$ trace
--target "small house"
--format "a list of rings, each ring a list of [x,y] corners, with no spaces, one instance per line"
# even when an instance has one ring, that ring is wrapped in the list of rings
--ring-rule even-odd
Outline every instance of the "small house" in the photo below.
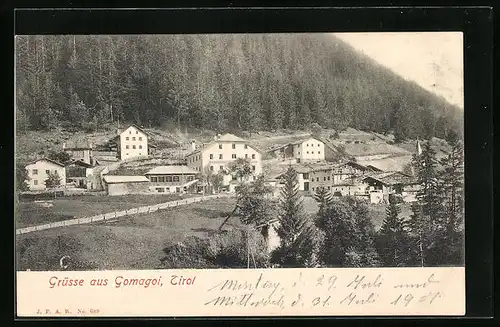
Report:
[[[28,177],[27,184],[30,190],[34,191],[45,190],[47,189],[45,182],[49,177],[49,176],[54,175],[58,176],[59,182],[59,186],[66,186],[66,175],[65,166],[61,163],[47,158],[43,158],[35,161],[29,164],[25,167]]]
[[[93,164],[92,145],[91,143],[81,142],[67,142],[63,144],[63,152],[67,153],[70,157],[72,159],[76,161],[81,161],[87,164]]]
[[[91,182],[89,177],[92,175],[93,169],[93,165],[87,163],[82,160],[75,160],[65,166],[66,174],[66,180],[68,184],[73,184],[79,188],[91,189],[92,188],[90,184]]]

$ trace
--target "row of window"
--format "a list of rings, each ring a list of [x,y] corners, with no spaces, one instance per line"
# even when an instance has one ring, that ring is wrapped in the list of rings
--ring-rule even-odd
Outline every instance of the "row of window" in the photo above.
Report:
[[[136,149],[136,145],[132,145],[132,149]],[[138,148],[141,149],[142,149],[142,145],[139,145]],[[126,149],[129,149],[129,145],[126,145]]]
[[[236,149],[236,144],[233,143],[232,145],[232,149]],[[219,149],[223,149],[223,144],[219,144]],[[246,144],[244,144],[244,149],[247,149],[248,147],[248,145]]]
[[[150,179],[151,182],[179,182],[180,180],[180,176],[176,175],[172,175],[174,176],[151,176]],[[187,181],[189,182],[194,180],[194,176],[187,176]]]
[[[129,156],[129,153],[124,154],[127,156]],[[140,156],[143,154],[141,153],[137,154]]]
[[[210,167],[210,171],[214,171],[214,166],[211,165]],[[222,164],[219,168],[219,170],[223,170],[224,168],[224,167]],[[252,165],[252,170],[255,171],[256,169],[255,165]]]
[[[32,171],[32,175],[38,175],[38,169],[33,169]],[[45,170],[45,172],[47,175],[50,174],[50,170]],[[57,170],[53,170],[55,171],[53,172],[57,174]]]
[[[310,144],[306,143],[306,147],[309,147],[309,145]],[[320,145],[318,142],[317,147],[320,147]],[[311,147],[315,146],[313,145],[315,144],[311,144]]]
[[[223,154],[219,154],[218,156],[219,160],[223,160]],[[232,154],[232,159],[236,159],[237,157],[237,155],[236,154]],[[214,159],[214,154],[210,154],[209,157],[210,159]],[[252,159],[255,159],[257,155],[253,154],[251,156]],[[248,159],[248,154],[245,154],[245,159]]]
[[[136,129],[135,134],[138,134],[138,131]],[[129,134],[132,134],[130,130],[129,129]]]
[[[132,137],[132,141],[136,141],[136,137]],[[142,137],[138,137],[138,141],[142,141]],[[129,137],[126,137],[125,140],[128,141],[129,141]]]

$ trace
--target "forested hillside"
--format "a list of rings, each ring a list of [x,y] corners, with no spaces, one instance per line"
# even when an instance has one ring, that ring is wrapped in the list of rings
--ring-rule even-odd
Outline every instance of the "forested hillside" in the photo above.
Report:
[[[49,129],[60,127],[89,130],[99,129],[119,123],[136,123],[146,127],[169,126],[189,126],[217,131],[245,130],[306,129],[314,122],[326,128],[344,129],[349,126],[358,129],[383,133],[394,132],[397,140],[418,137],[426,138],[434,136],[444,138],[457,132],[461,134],[463,123],[462,112],[442,99],[403,79],[358,53],[332,35],[320,34],[257,34],[247,35],[40,36],[16,36],[16,99],[17,127],[18,131]]]

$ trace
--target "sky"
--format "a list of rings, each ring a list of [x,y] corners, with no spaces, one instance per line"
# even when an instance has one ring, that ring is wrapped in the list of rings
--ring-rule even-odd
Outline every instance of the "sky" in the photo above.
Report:
[[[335,36],[348,43],[353,47],[406,79],[411,80],[428,90],[443,97],[449,102],[463,108],[463,34],[459,32],[398,32],[396,33],[335,33]]]

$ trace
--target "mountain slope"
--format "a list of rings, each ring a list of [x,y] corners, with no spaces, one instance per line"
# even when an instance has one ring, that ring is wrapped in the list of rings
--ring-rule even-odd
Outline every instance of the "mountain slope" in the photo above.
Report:
[[[16,61],[17,123],[18,129],[50,129],[61,126],[90,130],[120,122],[134,122],[148,127],[163,126],[189,126],[220,131],[267,129],[308,129],[313,122],[327,128],[344,129],[349,126],[358,129],[383,133],[393,131],[397,139],[420,137],[446,137],[450,134],[461,133],[463,121],[458,110],[443,99],[400,77],[355,51],[351,47],[329,34],[239,34],[231,35],[55,36],[20,36],[16,38]]]

